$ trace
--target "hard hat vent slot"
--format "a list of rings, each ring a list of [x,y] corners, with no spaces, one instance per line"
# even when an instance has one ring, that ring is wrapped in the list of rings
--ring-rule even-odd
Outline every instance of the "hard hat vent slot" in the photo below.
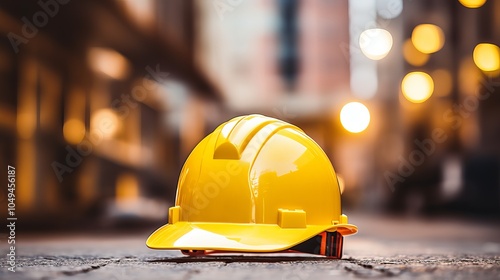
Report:
[[[252,138],[262,129],[268,125],[273,123],[280,124],[280,126],[290,126],[288,124],[276,119],[260,116],[262,115],[250,115],[250,116],[226,123],[217,137],[214,153],[214,159],[240,159],[241,155]]]

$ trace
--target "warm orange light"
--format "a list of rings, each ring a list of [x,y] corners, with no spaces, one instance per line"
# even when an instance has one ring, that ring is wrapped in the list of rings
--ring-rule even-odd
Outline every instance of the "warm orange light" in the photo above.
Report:
[[[25,111],[23,112],[19,111],[17,117],[17,128],[18,136],[23,139],[28,139],[32,137],[36,128],[36,115],[32,112],[27,112]]]
[[[491,71],[495,71],[500,69],[500,51],[499,47],[493,44],[487,43],[480,43],[474,48],[473,55],[474,62],[478,68],[479,68],[483,71],[489,72]]]
[[[117,52],[111,49],[103,48],[99,48],[95,47],[90,49],[88,55],[89,64],[95,71],[103,73],[112,78],[117,79],[124,79],[129,75],[130,71],[130,64],[124,56]]]
[[[435,25],[431,24],[420,24],[414,28],[411,39],[416,49],[423,53],[429,54],[434,53],[440,50],[443,46],[445,41],[444,34],[441,28]]]
[[[39,150],[37,150],[35,141],[27,140],[28,141],[23,140],[18,142],[17,146],[16,179],[16,211],[18,207],[20,211],[29,211],[36,207],[37,195],[36,188],[37,184],[35,175],[37,170],[37,158],[39,154]]]
[[[155,18],[155,12],[156,2],[153,0],[121,0],[119,3],[124,5],[126,11],[135,21],[141,25],[146,28],[150,27],[153,22]]]
[[[128,203],[133,203],[134,201],[138,200],[139,196],[139,184],[137,179],[134,175],[130,174],[121,174],[117,179],[116,186],[115,201],[121,206],[126,207]]]
[[[468,8],[478,8],[482,6],[483,6],[486,1],[487,0],[459,0],[460,3],[464,6]]]
[[[351,102],[343,106],[340,113],[340,120],[343,127],[348,131],[352,133],[358,133],[364,131],[368,126],[370,122],[370,113],[367,107],[361,103],[357,102]]]
[[[31,85],[23,85],[20,91],[18,99],[17,120],[17,130],[19,138],[24,139],[29,139],[33,136],[36,129],[37,124],[36,103],[36,97],[35,92],[32,85],[36,84],[34,83]]]
[[[76,144],[80,143],[83,139],[85,135],[85,127],[83,123],[80,120],[76,119],[68,119],[64,124],[63,129],[63,133],[64,137],[68,142],[72,144]]]
[[[405,98],[414,103],[421,103],[427,100],[432,94],[434,90],[434,83],[431,77],[427,73],[421,72],[410,72],[403,78],[402,83],[402,91]]]
[[[114,136],[120,128],[120,121],[118,117],[115,112],[111,109],[101,109],[97,111],[92,115],[91,124],[91,129],[102,135],[103,137],[108,138]]]
[[[403,47],[403,54],[406,61],[410,64],[414,66],[421,66],[428,62],[430,56],[427,54],[423,53],[416,49],[411,40],[412,39],[408,39],[404,42]]]

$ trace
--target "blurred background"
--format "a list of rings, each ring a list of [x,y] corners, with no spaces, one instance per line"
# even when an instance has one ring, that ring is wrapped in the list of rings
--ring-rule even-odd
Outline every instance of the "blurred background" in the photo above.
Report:
[[[343,207],[361,213],[382,213],[412,217],[447,216],[500,221],[500,0],[405,1],[401,0],[218,0],[41,0],[37,1],[1,1],[0,11],[0,167],[16,166],[16,213],[21,228],[30,229],[110,228],[123,225],[159,225],[165,222],[169,208],[174,202],[178,174],[191,149],[220,123],[238,115],[257,113],[279,118],[299,126],[324,149],[338,173],[343,193]],[[7,187],[1,187],[2,206],[7,204]],[[0,211],[3,219],[7,216],[6,206]]]

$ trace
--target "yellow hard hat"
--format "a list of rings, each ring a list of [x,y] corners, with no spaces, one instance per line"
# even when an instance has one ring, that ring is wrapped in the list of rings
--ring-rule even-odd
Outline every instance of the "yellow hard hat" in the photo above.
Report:
[[[147,240],[147,246],[154,249],[177,249],[189,255],[219,251],[242,252],[269,252],[294,251],[317,254],[337,258],[341,257],[343,236],[357,233],[357,227],[348,223],[347,216],[341,213],[341,194],[335,172],[327,156],[319,146],[298,127],[276,119],[260,115],[249,115],[234,118],[219,126],[196,146],[187,159],[180,174],[177,190],[175,206],[169,208],[169,222],[155,231]]]

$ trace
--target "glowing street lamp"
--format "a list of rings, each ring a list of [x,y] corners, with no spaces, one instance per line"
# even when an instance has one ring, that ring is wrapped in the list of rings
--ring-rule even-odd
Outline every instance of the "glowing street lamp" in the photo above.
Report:
[[[361,103],[357,102],[351,102],[343,106],[340,113],[340,120],[343,127],[348,131],[352,133],[359,133],[365,130],[368,126],[370,122],[370,113],[367,107]]]
[[[500,48],[494,44],[486,43],[479,43],[474,49],[473,54],[473,58],[474,62],[478,68],[485,72],[496,71],[500,69]]]
[[[383,58],[388,54],[392,47],[393,43],[393,39],[391,33],[384,29],[377,28],[373,29],[369,29],[362,32],[359,39],[359,43],[361,50],[365,56],[373,60],[379,60]]]
[[[434,83],[430,75],[426,73],[422,72],[410,72],[403,78],[402,83],[402,92],[406,99],[414,103],[421,103],[427,100],[432,94],[434,90]]]
[[[443,46],[445,41],[444,34],[441,28],[433,24],[420,24],[414,28],[411,38],[412,42],[417,50],[423,53],[428,54],[434,53],[440,50]]]

